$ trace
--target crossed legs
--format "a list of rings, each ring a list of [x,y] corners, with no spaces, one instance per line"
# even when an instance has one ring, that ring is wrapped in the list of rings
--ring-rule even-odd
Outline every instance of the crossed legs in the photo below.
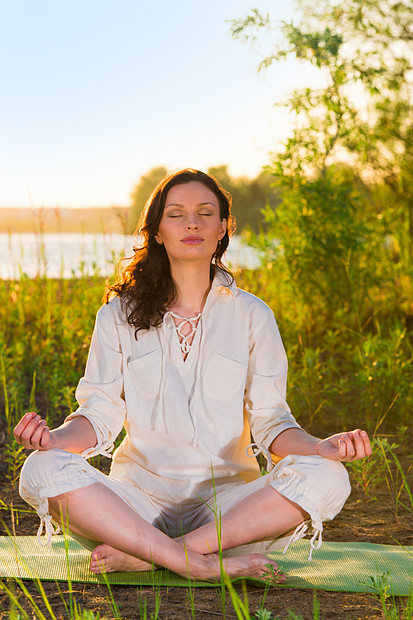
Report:
[[[216,522],[212,521],[178,539],[171,538],[145,521],[111,490],[100,483],[96,483],[49,498],[49,510],[54,519],[59,522],[67,515],[70,530],[74,533],[103,543],[92,552],[91,566],[92,572],[115,571],[147,570],[152,566],[163,566],[183,576],[203,579],[216,578],[220,573],[219,562],[216,555],[219,548]],[[267,486],[255,492],[221,516],[221,544],[223,550],[244,544],[270,538],[276,538],[295,527],[309,516],[300,507],[283,496],[271,487]],[[242,576],[258,577],[267,572],[268,558],[257,553],[225,559],[225,570],[231,577]]]
[[[217,526],[208,507],[194,512],[192,531],[174,539],[157,528],[169,527],[167,523],[157,522],[160,507],[141,491],[137,502],[136,488],[130,496],[130,487],[121,481],[113,480],[88,465],[81,456],[58,450],[31,453],[23,466],[20,482],[20,494],[43,517],[49,511],[55,521],[68,520],[69,530],[97,545],[92,553],[91,568],[94,572],[144,570],[152,566],[164,566],[182,575],[200,578],[213,578],[219,575]],[[216,501],[220,510],[221,549],[228,550],[253,542],[276,539],[288,533],[310,516],[299,506],[303,505],[318,523],[333,518],[341,509],[350,491],[347,472],[341,464],[315,456],[290,456],[279,462],[270,474],[246,484],[237,485],[217,493]],[[226,570],[230,576],[259,576],[267,571],[268,558],[257,554],[226,558]],[[84,485],[79,487],[79,479]],[[189,529],[187,522],[184,531]]]

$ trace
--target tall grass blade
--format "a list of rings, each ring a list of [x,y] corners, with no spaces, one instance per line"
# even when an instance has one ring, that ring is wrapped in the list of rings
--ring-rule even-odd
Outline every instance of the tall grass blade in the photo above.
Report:
[[[7,431],[10,432],[11,430],[11,419],[10,408],[9,397],[7,387],[6,374],[4,360],[3,355],[0,355],[0,362],[2,379],[2,383],[4,399],[4,410],[6,419]]]
[[[29,408],[32,412],[36,410],[35,398],[36,388],[36,368],[33,373],[32,387],[31,388],[29,404]]]

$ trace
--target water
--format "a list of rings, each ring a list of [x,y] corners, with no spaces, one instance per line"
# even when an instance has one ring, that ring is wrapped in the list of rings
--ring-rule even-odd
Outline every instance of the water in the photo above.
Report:
[[[12,234],[6,234],[0,233],[0,279],[19,279],[22,274],[32,278],[40,274],[52,278],[69,278],[97,274],[107,277],[113,273],[116,260],[122,255],[131,256],[135,237],[118,234],[52,234],[36,235],[32,233]],[[240,238],[234,237],[231,241],[226,256],[227,263],[234,268],[239,267],[257,268],[261,263],[256,251],[243,243]]]

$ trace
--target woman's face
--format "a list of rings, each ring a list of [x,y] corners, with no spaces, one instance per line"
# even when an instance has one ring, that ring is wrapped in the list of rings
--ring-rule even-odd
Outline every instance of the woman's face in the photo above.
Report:
[[[164,245],[170,261],[204,260],[210,262],[213,254],[216,250],[218,242],[224,235],[226,231],[226,220],[221,220],[219,202],[217,197],[208,187],[197,181],[173,186],[167,194],[163,213],[156,238],[157,242]]]

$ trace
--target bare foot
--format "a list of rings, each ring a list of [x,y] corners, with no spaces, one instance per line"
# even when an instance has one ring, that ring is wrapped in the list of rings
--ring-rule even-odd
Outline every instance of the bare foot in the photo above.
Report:
[[[243,577],[255,578],[268,581],[272,583],[283,583],[285,580],[285,575],[279,569],[278,564],[262,554],[250,554],[241,556],[225,558],[223,560],[223,567],[227,575],[231,578]],[[218,555],[214,554],[207,557],[211,560],[210,573],[206,578],[220,578],[220,567]]]
[[[97,574],[105,572],[121,572],[144,571],[156,569],[153,565],[145,561],[125,553],[105,544],[103,544],[96,547],[92,552],[90,566],[91,572]]]

